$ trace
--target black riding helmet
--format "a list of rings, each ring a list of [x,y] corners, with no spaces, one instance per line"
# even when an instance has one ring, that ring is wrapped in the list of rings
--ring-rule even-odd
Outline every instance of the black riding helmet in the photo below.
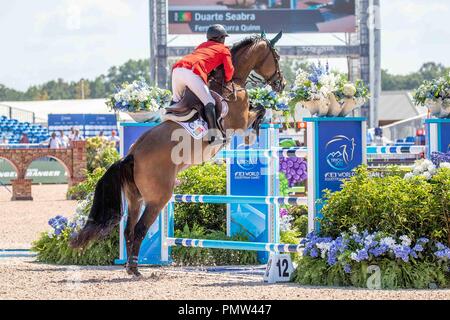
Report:
[[[224,26],[219,24],[215,24],[208,28],[207,35],[208,40],[218,40],[222,38],[229,37],[229,35],[226,30]]]

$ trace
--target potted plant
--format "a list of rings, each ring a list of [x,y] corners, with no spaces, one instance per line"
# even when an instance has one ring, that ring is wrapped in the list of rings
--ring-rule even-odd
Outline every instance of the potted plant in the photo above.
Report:
[[[109,97],[106,103],[111,109],[117,112],[125,112],[131,116],[136,122],[141,122],[160,121],[161,111],[171,102],[171,91],[149,86],[143,79],[132,82],[131,84],[127,83],[122,84],[121,88],[114,94]]]
[[[262,106],[267,109],[265,121],[267,122],[278,123],[282,122],[283,117],[286,119],[290,114],[288,104],[288,99],[285,95],[281,94],[277,94],[270,86],[267,86],[263,88],[253,88],[248,90],[248,93],[250,104],[254,106]]]
[[[443,77],[429,81],[424,81],[419,88],[415,91],[414,96],[414,100],[416,105],[425,106],[429,109],[431,115],[438,118],[450,118],[450,73]]]
[[[354,83],[349,82],[345,75],[334,72],[330,72],[328,64],[324,67],[319,63],[317,66],[313,64],[309,72],[302,69],[298,70],[295,82],[289,95],[290,99],[289,106],[294,109],[297,105],[301,105],[310,111],[311,115],[338,117],[344,117],[348,115],[355,109],[360,107],[366,102],[369,97],[369,90],[362,80],[359,80]]]

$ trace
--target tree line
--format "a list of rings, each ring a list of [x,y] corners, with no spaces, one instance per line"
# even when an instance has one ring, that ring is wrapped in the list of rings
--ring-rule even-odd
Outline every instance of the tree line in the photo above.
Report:
[[[116,91],[118,86],[124,82],[131,82],[136,79],[143,78],[147,81],[150,81],[149,72],[149,61],[144,59],[139,60],[130,60],[120,66],[111,67],[106,73],[97,77],[93,80],[83,79],[76,81],[68,82],[62,79],[53,80],[40,85],[31,86],[28,90],[24,92],[9,88],[0,83],[0,101],[22,101],[45,100],[86,99],[105,98]],[[422,65],[418,71],[405,75],[398,75],[392,74],[387,70],[382,69],[382,91],[408,90],[414,90],[425,80],[430,80],[441,76],[450,72],[450,68],[438,63],[432,62],[427,62]],[[280,65],[284,75],[289,84],[294,82],[295,77],[295,70],[306,65],[305,61],[299,59],[287,58],[282,60]]]

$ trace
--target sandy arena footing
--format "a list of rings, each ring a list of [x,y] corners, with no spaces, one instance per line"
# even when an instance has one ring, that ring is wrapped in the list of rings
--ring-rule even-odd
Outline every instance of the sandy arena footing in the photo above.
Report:
[[[450,290],[399,290],[393,291],[381,290],[377,291],[348,288],[325,288],[300,286],[292,283],[270,285],[262,283],[262,274],[240,274],[229,272],[209,272],[199,269],[191,268],[187,269],[171,267],[141,268],[145,279],[137,281],[130,278],[122,267],[81,267],[57,266],[37,263],[33,257],[28,257],[24,256],[12,257],[0,257],[0,299],[31,299],[35,300],[52,299],[122,299],[126,300],[139,299],[162,300],[180,299],[209,300],[232,300],[247,299],[251,300],[278,299],[297,300],[368,299],[407,300],[417,299],[442,300],[450,300]],[[69,217],[74,213],[76,202],[64,200],[67,186],[34,186],[33,191],[34,202],[10,202],[10,195],[4,188],[0,188],[0,249],[28,249],[41,232],[49,230],[47,220],[59,214]]]

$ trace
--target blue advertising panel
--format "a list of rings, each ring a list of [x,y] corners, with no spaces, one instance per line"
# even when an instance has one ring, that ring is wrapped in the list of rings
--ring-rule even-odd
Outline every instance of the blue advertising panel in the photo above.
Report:
[[[425,119],[426,126],[427,144],[427,153],[428,159],[433,152],[450,152],[450,119]]]
[[[229,190],[231,195],[237,195],[258,196],[267,195],[268,183],[266,164],[262,163],[256,156],[247,156],[242,158],[237,158],[231,159],[233,163],[230,166],[230,179]],[[268,205],[230,204],[230,231],[232,235],[239,234],[244,234],[248,236],[250,241],[264,241],[267,237],[266,224]],[[260,144],[265,142],[259,141],[250,146],[245,144],[242,137],[235,136],[230,148],[238,150],[255,149],[261,149]]]
[[[71,129],[75,128],[79,130],[81,135],[86,138],[97,136],[102,130],[107,137],[113,129],[117,131],[117,118],[115,114],[49,114],[48,117],[49,132],[63,130],[67,134],[69,134]]]
[[[51,131],[62,130],[67,130],[65,129],[66,127],[68,131],[72,127],[79,127],[84,126],[84,115],[82,114],[49,114],[48,116],[48,120],[49,130]],[[64,129],[62,128],[58,128],[60,127],[64,127]]]
[[[228,190],[227,194],[237,196],[241,195],[252,196],[269,196],[275,187],[271,184],[274,177],[270,175],[270,170],[267,158],[248,155],[244,157],[236,157],[228,159],[227,186]],[[270,232],[273,232],[271,217],[271,211],[275,210],[270,205],[262,204],[228,204],[228,232],[230,236],[238,235],[244,235],[248,237],[249,241],[258,242],[268,242],[272,241]],[[234,136],[230,145],[230,149],[239,150],[247,150],[266,149],[270,146],[269,135],[270,130],[262,129],[258,138],[252,145],[245,144],[245,137],[239,136]],[[267,262],[269,255],[265,252],[258,252],[258,258],[261,263]]]
[[[308,123],[308,145],[308,182],[309,190],[313,193],[308,197],[309,217],[309,231],[320,230],[320,225],[316,219],[321,217],[320,212],[324,203],[316,202],[322,199],[324,194],[325,189],[333,191],[337,191],[341,189],[343,180],[348,179],[355,175],[354,169],[361,165],[366,163],[366,137],[365,133],[366,129],[366,123],[364,118],[307,118],[303,120]]]
[[[318,125],[319,136],[318,145],[318,158],[319,166],[318,175],[318,186],[321,193],[325,188],[333,191],[337,191],[341,189],[342,180],[347,179],[353,176],[355,168],[363,163],[363,154],[365,151],[362,147],[361,121],[353,122],[320,122]]]
[[[441,123],[440,134],[440,151],[443,152],[450,152],[450,120]]]
[[[94,137],[98,135],[102,130],[105,136],[109,136],[113,130],[117,131],[117,118],[115,114],[86,114],[84,117],[84,137]]]
[[[162,243],[161,238],[162,234],[161,221],[161,217],[158,218],[149,230],[144,240],[143,240],[139,255],[139,264],[148,264],[152,265],[161,263],[161,251]],[[123,149],[122,155],[127,154],[132,145],[145,133],[158,124],[152,123],[139,124],[131,123],[123,123],[121,125]],[[118,264],[126,263],[127,259],[126,246],[124,236],[124,231],[126,226],[127,210],[126,210],[122,220],[120,229],[121,236],[120,259],[115,262]],[[142,209],[141,215],[143,213],[144,207]]]

